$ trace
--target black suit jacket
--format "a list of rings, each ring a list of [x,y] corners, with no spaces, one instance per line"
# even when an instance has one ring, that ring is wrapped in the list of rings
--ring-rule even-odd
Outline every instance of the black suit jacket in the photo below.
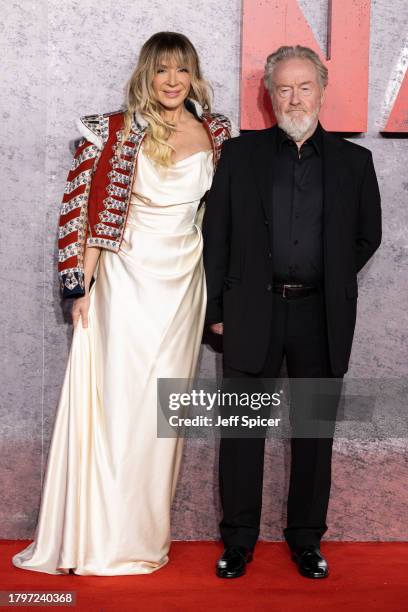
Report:
[[[271,200],[276,151],[276,126],[226,141],[208,198],[203,222],[204,258],[208,296],[206,323],[224,322],[224,360],[230,367],[253,373],[260,371],[266,358],[272,317],[272,285],[273,277]],[[323,222],[324,282],[331,367],[334,375],[341,376],[347,371],[355,325],[358,290],[357,275],[381,243],[381,215],[380,196],[371,152],[363,147],[342,139],[323,130],[324,218]]]

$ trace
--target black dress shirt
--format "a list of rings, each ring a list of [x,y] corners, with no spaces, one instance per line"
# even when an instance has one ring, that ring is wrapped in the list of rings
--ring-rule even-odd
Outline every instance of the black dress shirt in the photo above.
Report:
[[[277,163],[274,171],[272,204],[274,281],[278,282],[285,281],[295,282],[311,285],[321,285],[323,277],[323,196],[322,129],[319,123],[314,133],[301,147],[299,152],[296,143],[287,136],[284,131],[278,128],[276,140]]]

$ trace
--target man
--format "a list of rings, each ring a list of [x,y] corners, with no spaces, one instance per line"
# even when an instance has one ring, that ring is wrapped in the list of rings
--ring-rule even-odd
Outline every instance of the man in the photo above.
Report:
[[[357,275],[379,246],[381,239],[381,219],[380,196],[371,151],[324,131],[318,119],[327,83],[327,70],[316,53],[308,47],[281,47],[267,58],[264,81],[272,100],[277,126],[226,141],[208,200],[204,221],[204,259],[208,290],[207,322],[214,333],[223,334],[224,356],[224,378],[277,378],[285,356],[289,378],[342,378],[347,370],[355,325],[358,288]],[[327,529],[326,518],[330,490],[332,437],[303,437],[291,439],[291,468],[285,537],[300,573],[313,579],[328,576],[328,565],[320,551],[320,540]],[[228,579],[244,574],[259,534],[262,494],[264,438],[223,439],[220,445],[220,482],[223,516],[220,526],[225,550],[217,565],[217,575]]]

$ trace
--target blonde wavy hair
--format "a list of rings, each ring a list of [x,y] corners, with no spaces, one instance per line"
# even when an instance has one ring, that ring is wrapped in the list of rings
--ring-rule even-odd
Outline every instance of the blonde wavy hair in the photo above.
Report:
[[[144,140],[144,151],[151,159],[164,166],[169,166],[173,163],[171,158],[174,148],[167,142],[172,132],[176,131],[176,127],[162,118],[162,106],[155,96],[153,88],[153,79],[160,64],[173,60],[179,65],[188,69],[191,77],[191,84],[188,97],[199,102],[205,112],[210,113],[210,87],[202,76],[198,55],[191,41],[183,34],[171,32],[158,32],[147,40],[142,47],[137,65],[126,86],[126,93],[123,136],[121,145],[123,145],[130,133],[135,111],[141,114],[148,124],[146,136]]]

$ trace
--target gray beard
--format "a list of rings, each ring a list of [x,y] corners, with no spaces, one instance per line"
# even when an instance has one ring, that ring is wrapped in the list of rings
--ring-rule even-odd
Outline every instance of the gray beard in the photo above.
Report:
[[[305,136],[310,130],[316,121],[318,114],[316,113],[311,116],[306,116],[301,119],[293,120],[287,114],[277,117],[277,121],[279,126],[290,138],[296,142],[299,142],[303,140]]]

